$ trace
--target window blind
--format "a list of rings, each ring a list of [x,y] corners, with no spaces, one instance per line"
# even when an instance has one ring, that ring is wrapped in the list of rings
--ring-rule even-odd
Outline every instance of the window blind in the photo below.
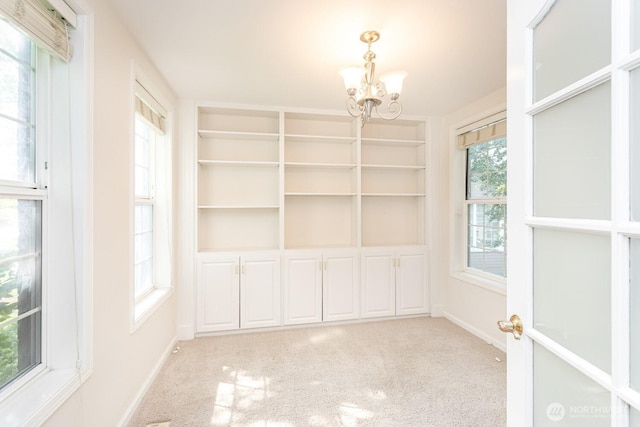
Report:
[[[489,141],[505,136],[507,133],[507,119],[504,118],[504,114],[498,114],[460,129],[458,129],[458,148],[464,150],[474,145]]]
[[[135,104],[136,112],[142,116],[146,120],[162,134],[165,134],[165,119],[166,113],[164,109],[158,101],[136,80],[135,97]]]
[[[72,56],[72,48],[69,35],[69,29],[67,24],[53,7],[48,7],[37,0],[0,0],[0,14],[7,20],[21,29],[29,36],[40,46],[49,51],[54,55],[65,62],[69,62]]]

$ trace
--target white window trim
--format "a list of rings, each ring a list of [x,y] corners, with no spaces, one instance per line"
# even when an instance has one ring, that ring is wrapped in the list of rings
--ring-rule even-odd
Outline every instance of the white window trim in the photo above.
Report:
[[[74,153],[74,158],[81,159],[81,168],[73,168],[74,180],[81,181],[84,185],[81,204],[75,206],[76,210],[82,214],[77,220],[82,226],[82,235],[77,237],[83,247],[76,247],[76,253],[82,253],[82,274],[77,279],[80,286],[75,297],[81,317],[78,333],[79,358],[74,364],[69,360],[48,360],[49,365],[33,371],[29,381],[24,383],[8,397],[0,403],[0,424],[9,427],[42,425],[68,398],[72,396],[91,375],[93,367],[93,257],[93,196],[91,190],[93,186],[93,118],[93,73],[94,19],[93,10],[85,0],[64,0],[78,15],[78,26],[73,35],[75,48],[70,70],[70,80],[77,96],[71,100],[71,113],[75,118],[75,126],[71,129],[72,141],[77,143],[74,150],[81,146],[80,151]],[[56,312],[49,312],[43,324],[43,333],[51,333],[49,326],[56,317]],[[45,341],[45,351],[49,353],[65,353],[57,350],[55,340],[50,339]]]
[[[453,243],[450,248],[450,277],[501,295],[506,295],[507,289],[507,278],[468,267],[466,260],[467,239],[466,196],[466,150],[458,149],[458,135],[479,126],[484,123],[488,124],[502,118],[506,118],[506,104],[503,103],[452,125],[449,136],[452,164],[451,194],[453,195],[450,200],[452,216],[450,232]]]
[[[133,237],[135,228],[134,216],[135,206],[138,202],[144,200],[135,196],[135,176],[132,172],[130,186],[132,192],[130,214],[131,245],[130,292],[131,305],[130,316],[130,333],[133,334],[139,328],[170,298],[174,291],[173,283],[175,272],[175,268],[171,266],[168,281],[156,280],[154,270],[154,286],[143,296],[137,299],[135,295],[135,270],[134,255],[135,245]],[[133,165],[135,161],[135,117],[136,113],[135,102],[138,83],[142,85],[148,94],[154,98],[154,107],[160,109],[165,116],[165,137],[169,138],[170,145],[168,151],[173,155],[172,128],[171,112],[163,108],[170,105],[167,99],[148,76],[132,60],[131,65],[131,89],[130,134],[132,139],[131,144],[129,165]],[[168,229],[170,245],[169,256],[171,264],[173,264],[173,240],[173,214],[169,205]],[[154,236],[156,232],[158,201],[157,196],[154,201]],[[157,242],[154,238],[154,264],[156,253],[155,247],[163,242]],[[157,188],[152,193],[156,194]],[[173,160],[170,165],[173,167]]]

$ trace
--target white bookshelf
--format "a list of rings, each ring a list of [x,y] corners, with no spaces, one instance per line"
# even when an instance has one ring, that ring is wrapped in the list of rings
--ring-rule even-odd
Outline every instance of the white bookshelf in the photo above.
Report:
[[[425,123],[421,121],[397,120],[390,122],[380,121],[369,123],[362,129],[361,140],[361,247],[425,245],[426,156],[426,134]]]
[[[278,231],[280,210],[279,183],[280,153],[279,113],[250,110],[234,110],[218,108],[200,107],[198,111],[198,148],[197,152],[198,184],[197,200],[198,214],[198,252],[279,249],[279,235]]]
[[[362,129],[357,119],[346,115],[219,107],[197,105],[196,201],[197,219],[196,225],[198,270],[197,290],[198,333],[245,328],[398,315],[429,313],[426,250],[427,159],[426,122],[417,120],[371,121]],[[285,278],[280,280],[279,267],[284,267]],[[387,272],[383,281],[378,280],[380,271]],[[252,314],[255,321],[242,323],[242,317],[251,319]]]
[[[350,117],[312,114],[284,113],[284,222],[285,226],[284,249],[293,249],[336,247],[357,247],[357,198],[358,194],[357,155],[358,128],[356,120]]]

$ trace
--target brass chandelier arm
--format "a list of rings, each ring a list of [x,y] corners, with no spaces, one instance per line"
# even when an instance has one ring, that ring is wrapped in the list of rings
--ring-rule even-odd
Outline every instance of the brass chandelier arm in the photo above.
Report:
[[[359,105],[358,104],[356,98],[353,96],[351,96],[347,98],[345,103],[349,114],[354,117],[357,117],[362,116],[363,112],[363,108]]]
[[[399,117],[402,112],[402,104],[395,100],[391,102],[386,106],[386,111],[391,114],[388,116],[383,115],[379,110],[378,106],[375,107],[377,113],[379,117],[385,120],[393,120]]]

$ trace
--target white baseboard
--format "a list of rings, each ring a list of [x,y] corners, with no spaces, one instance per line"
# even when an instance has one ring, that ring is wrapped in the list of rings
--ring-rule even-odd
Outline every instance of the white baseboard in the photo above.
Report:
[[[447,319],[476,336],[487,342],[502,351],[506,353],[506,345],[504,342],[500,342],[496,340],[492,337],[470,324],[446,312],[442,315]]]
[[[440,304],[435,304],[431,305],[431,317],[441,317],[445,316],[445,314],[444,305]]]
[[[185,325],[179,325],[177,328],[177,338],[180,342],[181,341],[191,340],[195,338],[195,334],[193,325],[189,324]]]
[[[124,427],[128,426],[135,413],[142,401],[144,397],[150,388],[170,354],[171,354],[177,343],[177,339],[175,337],[170,343],[170,345],[166,348],[161,357],[153,368],[145,382],[136,395],[136,397],[127,409],[121,421],[117,426]]]

